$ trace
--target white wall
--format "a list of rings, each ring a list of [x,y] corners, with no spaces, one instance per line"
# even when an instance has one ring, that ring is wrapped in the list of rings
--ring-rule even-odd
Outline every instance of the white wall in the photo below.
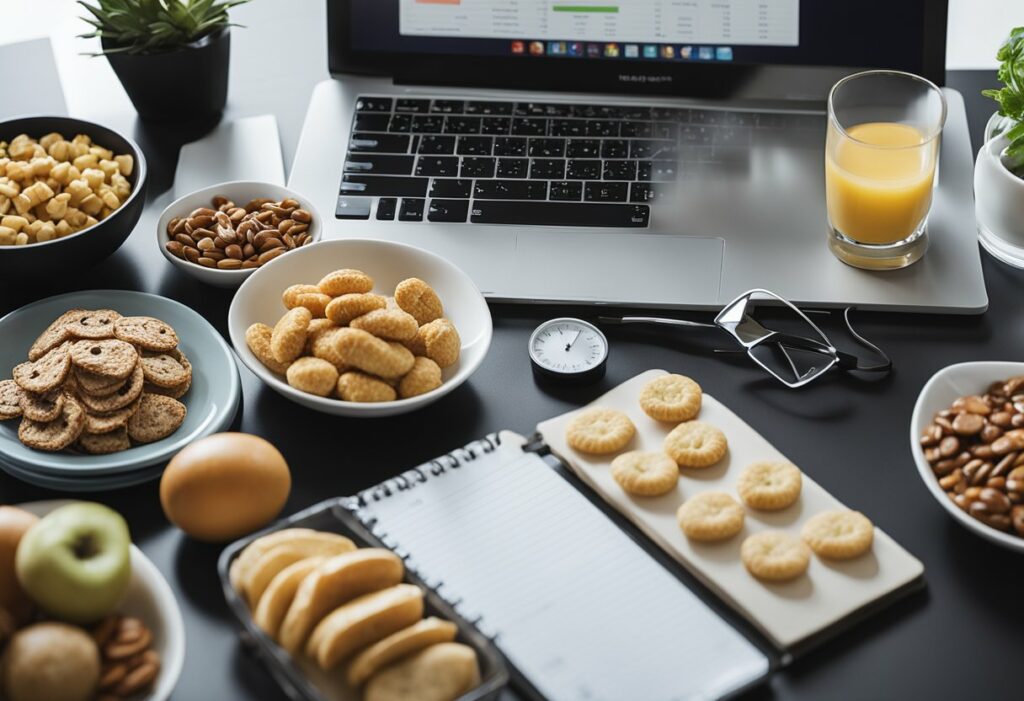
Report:
[[[1024,26],[1024,0],[949,0],[949,26],[947,52],[947,64],[950,69],[970,69],[995,67],[997,63],[994,57],[996,51],[1012,27]]]

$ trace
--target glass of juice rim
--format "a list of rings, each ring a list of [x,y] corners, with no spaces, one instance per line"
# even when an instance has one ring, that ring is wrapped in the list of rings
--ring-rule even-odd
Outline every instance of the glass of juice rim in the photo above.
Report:
[[[862,268],[880,270],[903,268],[920,259],[927,248],[927,217],[931,208],[941,134],[948,111],[942,90],[926,79],[903,71],[873,70],[850,75],[836,83],[828,96],[828,120],[825,159],[826,202],[828,215],[828,245],[841,261]]]

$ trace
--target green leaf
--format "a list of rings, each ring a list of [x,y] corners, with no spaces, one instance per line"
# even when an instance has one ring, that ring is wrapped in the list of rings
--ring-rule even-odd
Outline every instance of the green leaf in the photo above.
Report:
[[[999,113],[1024,124],[1024,26],[1012,29],[1007,39],[997,52],[997,59],[1001,62],[997,74],[999,80],[1005,87],[997,90],[984,90],[982,94],[996,101],[999,106]]]
[[[146,0],[95,0],[91,2],[76,0],[87,12],[81,19],[95,30],[82,36],[89,38],[102,37],[111,47],[106,53],[136,53],[165,50],[171,50],[232,25],[227,11],[250,0]]]

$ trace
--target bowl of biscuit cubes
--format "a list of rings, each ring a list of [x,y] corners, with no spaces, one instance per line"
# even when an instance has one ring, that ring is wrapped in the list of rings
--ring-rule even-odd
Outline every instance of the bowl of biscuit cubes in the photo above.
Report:
[[[274,390],[292,401],[318,411],[341,416],[374,417],[406,413],[433,403],[462,384],[480,366],[492,340],[492,320],[485,300],[471,279],[454,264],[423,249],[387,241],[348,239],[319,242],[292,252],[255,271],[240,287],[230,307],[228,323],[231,342],[243,363]]]
[[[114,252],[129,236],[139,221],[145,200],[146,164],[141,150],[133,141],[102,125],[66,117],[34,116],[0,121],[0,274],[6,281],[29,280],[84,273]]]

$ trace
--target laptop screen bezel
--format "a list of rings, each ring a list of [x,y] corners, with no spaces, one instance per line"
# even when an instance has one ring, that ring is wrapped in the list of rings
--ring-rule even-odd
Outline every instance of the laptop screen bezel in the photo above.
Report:
[[[734,98],[823,100],[829,86],[839,77],[858,70],[863,66],[815,66],[668,63],[646,64],[628,63],[621,60],[573,60],[564,58],[471,56],[451,54],[399,53],[355,50],[351,41],[351,20],[353,0],[327,0],[328,65],[331,76],[359,75],[392,77],[396,83],[525,90],[681,96],[713,99]],[[948,0],[924,0],[922,53],[919,66],[891,66],[920,74],[939,85],[945,85],[945,64]]]

